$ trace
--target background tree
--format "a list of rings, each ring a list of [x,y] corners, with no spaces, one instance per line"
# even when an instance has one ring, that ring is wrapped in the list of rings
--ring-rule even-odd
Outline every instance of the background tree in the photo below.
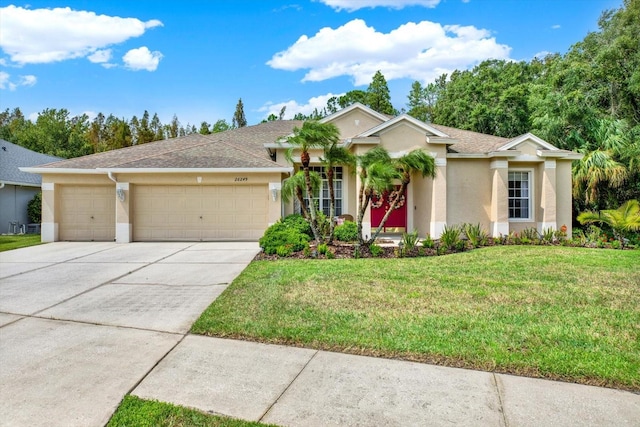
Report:
[[[231,129],[231,125],[228,124],[225,119],[221,119],[216,121],[214,125],[212,127],[212,133],[216,133],[225,131]]]
[[[236,106],[232,121],[232,127],[237,128],[243,127],[247,126],[247,121],[245,116],[244,109],[241,97]]]
[[[379,70],[374,75],[371,83],[368,87],[366,93],[366,105],[367,105],[374,110],[381,113],[391,115],[396,115],[397,111],[392,107],[390,93],[386,80]]]

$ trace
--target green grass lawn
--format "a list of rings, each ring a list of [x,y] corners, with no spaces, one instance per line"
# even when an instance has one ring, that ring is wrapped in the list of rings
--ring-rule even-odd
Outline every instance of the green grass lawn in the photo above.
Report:
[[[237,420],[230,418],[206,414],[195,410],[160,402],[141,399],[137,397],[128,395],[124,399],[106,427],[186,427],[190,426],[207,427],[241,427],[266,426],[260,423]]]
[[[327,260],[289,260],[253,262],[203,314],[191,329],[194,333],[425,362],[634,390],[640,390],[640,251],[603,250],[544,246],[497,246],[441,257],[393,259]]]
[[[0,252],[30,246],[41,244],[41,236],[38,234],[26,234],[24,235],[0,235]]]

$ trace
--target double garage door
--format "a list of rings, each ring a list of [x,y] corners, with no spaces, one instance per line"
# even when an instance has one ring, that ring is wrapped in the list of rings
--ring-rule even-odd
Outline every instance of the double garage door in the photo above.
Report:
[[[267,228],[268,214],[268,193],[266,185],[254,186],[150,186],[135,185],[133,193],[133,241],[164,241],[168,240],[189,241],[228,240],[258,240]]]
[[[268,225],[268,191],[266,185],[244,186],[176,186],[132,185],[130,194],[132,198],[129,203],[130,220],[133,226],[133,241],[165,241],[256,240],[262,236]],[[115,241],[115,190],[113,186],[60,186],[60,201],[59,234],[60,240],[83,241]]]

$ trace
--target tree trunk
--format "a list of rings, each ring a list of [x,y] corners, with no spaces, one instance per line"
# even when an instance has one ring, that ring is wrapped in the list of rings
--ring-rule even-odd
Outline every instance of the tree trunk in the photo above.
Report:
[[[311,219],[310,224],[314,238],[319,245],[322,241],[318,231],[317,218],[316,209],[310,175],[308,161],[303,169],[307,190],[307,195],[309,202],[309,211]],[[305,154],[305,152],[302,153]]]
[[[330,207],[329,212],[330,230],[328,240],[329,243],[331,243],[333,239],[334,232],[335,226],[334,218],[335,214],[335,194],[333,185],[334,179],[334,174],[333,167],[329,164],[326,168],[327,183],[328,183],[330,199]]]
[[[310,220],[308,210],[306,207],[304,197],[302,190],[299,186],[296,186],[296,198],[297,198],[300,205],[301,213],[303,217],[304,218],[309,221]]]

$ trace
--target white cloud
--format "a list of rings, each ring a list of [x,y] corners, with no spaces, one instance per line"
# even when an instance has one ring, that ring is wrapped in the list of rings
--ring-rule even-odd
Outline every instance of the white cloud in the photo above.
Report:
[[[339,11],[344,10],[351,12],[364,8],[368,8],[385,7],[395,9],[401,9],[408,6],[420,6],[432,8],[438,5],[441,0],[320,0],[320,2]]]
[[[0,89],[4,89],[8,86],[9,82],[10,76],[9,74],[3,71],[0,71]]]
[[[551,54],[551,52],[547,51],[540,51],[534,55],[532,59],[543,59],[547,56]]]
[[[559,24],[555,24],[554,26],[553,24],[551,28],[554,29],[560,29],[561,27],[561,25]]]
[[[141,70],[154,71],[156,70],[163,55],[157,51],[152,52],[145,46],[138,48],[129,50],[122,58],[127,68],[136,71]]]
[[[88,60],[93,63],[108,63],[111,58],[112,54],[112,50],[110,49],[106,49],[102,50],[97,50],[87,57]]]
[[[272,68],[293,71],[303,69],[309,69],[302,81],[321,81],[340,76],[347,75],[353,77],[355,85],[367,85],[377,70],[381,70],[387,80],[409,78],[426,82],[431,81],[443,73],[449,73],[454,70],[468,68],[486,59],[508,59],[511,48],[503,44],[498,44],[489,31],[471,26],[443,25],[428,21],[406,23],[388,33],[380,33],[360,19],[355,19],[336,29],[326,27],[321,29],[312,37],[303,35],[289,48],[276,54],[267,62]]]
[[[257,110],[260,112],[264,112],[264,118],[267,118],[271,114],[278,116],[283,106],[286,107],[284,119],[292,119],[297,113],[301,113],[305,115],[310,115],[316,108],[320,111],[325,108],[328,100],[332,97],[339,97],[345,94],[344,93],[336,94],[328,93],[328,94],[310,98],[306,104],[299,104],[294,100],[278,103],[271,103],[270,101]]]
[[[19,76],[17,81],[15,80],[12,81],[10,74],[4,71],[0,71],[0,90],[8,89],[11,91],[17,90],[16,89],[21,86],[34,86],[37,82],[37,77],[33,75],[23,75]]]
[[[0,9],[3,24],[0,28],[0,48],[17,64],[49,63],[93,55],[98,51],[110,45],[121,43],[133,37],[141,36],[146,30],[163,25],[159,20],[152,20],[144,22],[134,18],[123,18],[115,16],[98,15],[94,12],[73,10],[69,8],[37,9],[28,9],[11,5]]]

